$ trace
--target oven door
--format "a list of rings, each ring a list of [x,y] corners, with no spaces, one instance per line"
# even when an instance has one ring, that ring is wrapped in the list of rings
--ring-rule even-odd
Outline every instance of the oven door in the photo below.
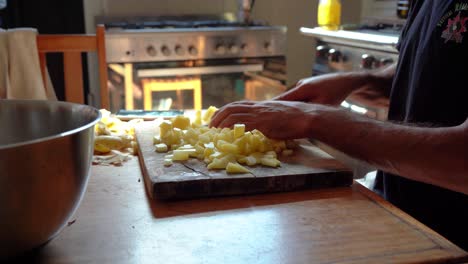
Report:
[[[270,99],[286,90],[285,84],[286,80],[285,57],[274,57],[270,58],[182,61],[133,63],[119,64],[109,64],[109,86],[111,106],[111,111],[114,112],[122,109],[131,110],[135,109],[154,110],[185,109],[204,109],[210,106],[220,107],[228,103],[240,100],[252,100],[256,101]]]

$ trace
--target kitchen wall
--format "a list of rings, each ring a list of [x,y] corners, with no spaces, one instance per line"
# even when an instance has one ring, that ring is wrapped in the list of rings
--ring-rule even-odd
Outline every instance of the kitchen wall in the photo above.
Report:
[[[290,85],[302,78],[310,76],[313,63],[314,63],[314,39],[303,36],[299,33],[299,28],[302,26],[312,27],[316,26],[318,0],[296,0],[292,1],[278,0],[256,0],[255,6],[253,12],[253,18],[267,21],[273,25],[284,25],[288,27],[288,49],[287,53],[288,73],[288,84]],[[86,30],[90,33],[95,31],[94,16],[119,16],[171,14],[221,14],[230,13],[235,16],[237,10],[237,0],[198,0],[194,1],[186,0],[83,0],[86,24]],[[354,0],[350,1],[344,0],[342,3],[342,23],[355,23],[359,22],[361,14],[361,0]],[[98,77],[92,74],[96,66],[90,64],[90,83],[97,83]]]

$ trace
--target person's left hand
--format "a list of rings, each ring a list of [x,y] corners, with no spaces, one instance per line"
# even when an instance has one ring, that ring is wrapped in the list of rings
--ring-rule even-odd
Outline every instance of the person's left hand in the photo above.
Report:
[[[316,109],[320,106],[307,103],[291,101],[278,101],[268,101],[256,102],[244,101],[231,103],[219,109],[212,118],[210,125],[212,127],[231,127],[235,124],[245,124],[247,130],[258,129],[268,137],[279,139],[291,139],[306,138],[311,135],[311,125],[312,119],[316,113]]]

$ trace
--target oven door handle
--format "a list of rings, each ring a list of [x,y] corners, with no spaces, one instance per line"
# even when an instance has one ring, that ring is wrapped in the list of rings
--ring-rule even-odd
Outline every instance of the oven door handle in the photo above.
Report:
[[[227,65],[217,66],[195,67],[167,68],[153,69],[143,69],[137,70],[137,76],[141,78],[162,77],[174,76],[187,75],[200,75],[215,74],[234,73],[255,72],[259,72],[263,70],[263,64],[247,64],[243,65]]]

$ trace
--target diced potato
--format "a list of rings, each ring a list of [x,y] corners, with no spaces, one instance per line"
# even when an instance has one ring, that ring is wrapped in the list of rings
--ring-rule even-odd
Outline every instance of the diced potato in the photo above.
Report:
[[[109,153],[111,150],[110,148],[106,146],[101,144],[96,144],[95,142],[94,147],[94,149],[95,151],[103,154],[105,153]]]
[[[256,158],[252,156],[248,156],[247,158],[246,156],[246,164],[249,166],[253,166],[259,163]]]
[[[208,169],[227,169],[227,173],[249,173],[248,169],[238,163],[252,166],[260,164],[265,166],[274,167],[280,166],[280,162],[277,158],[277,153],[293,154],[288,150],[286,152],[286,145],[285,141],[271,140],[264,136],[260,131],[256,130],[245,132],[245,124],[238,124],[234,125],[233,129],[227,128],[210,128],[206,126],[201,126],[200,113],[198,111],[194,124],[190,124],[190,120],[185,117],[177,117],[170,121],[165,121],[161,123],[160,128],[161,133],[159,138],[155,137],[154,142],[158,144],[166,144],[168,149],[173,149],[173,155],[166,155],[165,159],[173,161],[184,161],[192,157],[202,160],[206,163]],[[217,109],[211,106],[204,115],[203,121],[208,122]]]
[[[221,142],[225,142],[226,143],[218,143],[218,147],[221,152],[231,153],[236,154],[239,152],[238,146],[237,145],[220,140]]]
[[[195,119],[193,123],[196,127],[200,126],[202,125],[201,110],[197,110],[196,113]]]
[[[180,115],[178,115],[172,119],[172,124],[173,128],[178,128],[182,130],[184,130],[190,127],[190,119],[187,117]]]
[[[199,136],[199,134],[195,129],[191,128],[188,129],[184,131],[187,131],[183,133],[183,136],[184,140],[192,140],[190,139],[198,140]]]
[[[185,161],[189,159],[189,152],[186,152],[182,150],[181,151],[175,150],[174,149],[172,160],[177,161]]]
[[[241,165],[237,163],[235,163],[229,162],[226,167],[226,172],[229,173],[250,173],[250,171],[248,169]]]
[[[158,136],[154,136],[153,139],[153,144],[157,144],[161,143],[161,138]]]
[[[189,156],[192,155],[196,155],[196,150],[194,148],[188,149],[179,149],[181,148],[178,149],[173,151],[174,158],[179,153],[185,153],[189,155]]]
[[[111,131],[107,128],[106,124],[101,121],[100,121],[96,124],[95,129],[96,135],[111,135]]]
[[[124,147],[125,145],[123,141],[120,137],[116,136],[104,135],[100,135],[102,136],[97,136],[95,139],[95,146],[97,145],[101,145],[98,147],[106,147],[110,149],[113,149],[118,150]]]
[[[112,150],[116,150],[125,151],[135,154],[137,153],[137,146],[136,142],[133,137],[134,133],[134,127],[141,119],[131,120],[134,122],[124,122],[114,116],[108,111],[104,109],[101,109],[101,118],[99,122],[95,125],[95,132],[97,143],[95,141],[95,151],[100,154],[108,153]],[[97,138],[100,136],[119,137],[122,141],[121,143],[115,139],[109,139]],[[111,143],[107,140],[110,140],[114,143]],[[106,140],[109,142],[102,142]]]
[[[238,138],[244,135],[245,131],[245,124],[235,124],[234,127],[234,138]]]
[[[260,161],[261,164],[265,166],[273,167],[277,167],[281,165],[280,161],[274,158],[261,158]]]
[[[169,166],[173,165],[173,163],[172,159],[164,159],[163,165],[165,166]]]
[[[214,148],[206,148],[205,147],[204,152],[203,154],[205,158],[207,158],[211,156],[213,154],[214,154],[215,151]]]
[[[124,145],[124,149],[126,147],[131,147],[131,143],[134,139],[135,138],[131,135],[125,134],[121,134],[117,136],[120,137]]]
[[[211,139],[210,138],[207,134],[206,136],[206,133],[199,136],[199,141],[203,142],[204,143],[209,143]]]
[[[293,154],[293,150],[289,149],[286,149],[281,152],[283,156],[291,156]]]
[[[177,149],[193,149],[194,147],[190,144],[186,144],[182,146]]]
[[[162,122],[159,127],[160,129],[160,135],[162,139],[167,133],[168,132],[172,130],[173,126],[172,127],[172,122],[168,120],[166,120]]]
[[[221,159],[218,158],[214,158],[212,162],[208,164],[207,168],[210,170],[215,169],[225,169],[228,163],[229,162],[225,159],[221,158]]]
[[[203,119],[202,119],[204,122],[208,123],[210,122],[212,117],[214,114],[218,109],[216,107],[212,106],[210,106],[206,111],[204,115],[203,114]]]
[[[163,153],[168,151],[168,147],[167,145],[163,143],[158,143],[160,144],[156,144],[155,147],[155,151],[159,153]]]
[[[199,145],[195,145],[194,147],[196,151],[197,154],[202,154],[202,156],[203,156],[205,149],[205,148]]]

